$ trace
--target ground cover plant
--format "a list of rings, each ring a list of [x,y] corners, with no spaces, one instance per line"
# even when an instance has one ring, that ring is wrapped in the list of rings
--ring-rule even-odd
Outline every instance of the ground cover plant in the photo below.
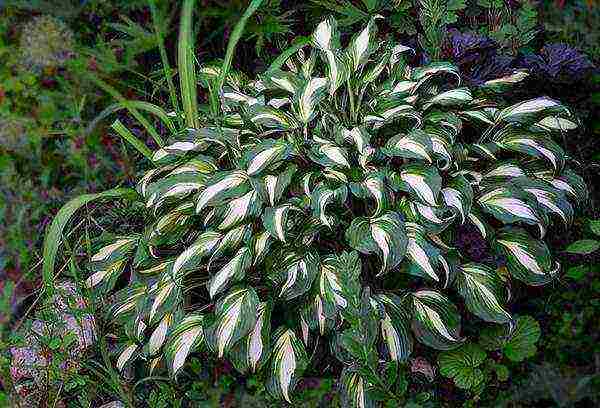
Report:
[[[8,140],[25,141],[23,150],[0,148],[4,202],[0,203],[1,235],[0,275],[16,281],[0,281],[0,348],[5,352],[0,359],[0,405],[98,406],[117,399],[127,406],[282,406],[281,396],[274,400],[268,364],[256,372],[240,371],[230,364],[230,352],[220,359],[206,340],[194,346],[177,375],[168,379],[164,349],[150,358],[146,345],[110,314],[115,292],[81,288],[95,271],[86,269],[88,260],[106,244],[148,229],[155,218],[132,190],[120,190],[84,197],[57,217],[65,222],[54,262],[56,269],[45,268],[43,290],[31,290],[41,278],[36,267],[20,277],[29,264],[38,265],[41,240],[30,230],[40,231],[65,199],[82,191],[97,191],[144,174],[144,169],[170,165],[140,159],[175,141],[192,141],[178,95],[182,86],[177,58],[177,23],[183,2],[9,1],[2,21],[3,59],[0,107],[26,126],[25,138],[17,126],[8,126]],[[386,291],[401,296],[425,286],[439,291],[457,307],[462,343],[452,350],[438,350],[413,340],[410,358],[392,362],[381,329],[377,335],[378,375],[382,380],[395,373],[390,390],[369,388],[368,395],[390,406],[587,406],[598,402],[598,335],[594,325],[598,302],[596,210],[597,134],[598,79],[586,54],[594,61],[594,6],[582,1],[552,2],[416,1],[341,1],[295,4],[285,1],[265,1],[247,20],[231,63],[245,73],[230,72],[241,84],[234,88],[225,81],[224,92],[235,90],[263,102],[286,97],[286,91],[271,89],[257,93],[254,84],[268,73],[292,70],[278,55],[287,45],[284,36],[295,46],[285,52],[290,62],[315,58],[314,76],[327,78],[326,62],[312,46],[313,29],[333,11],[338,24],[341,60],[355,35],[375,18],[379,42],[408,45],[406,52],[396,54],[402,66],[419,67],[434,61],[452,60],[461,79],[460,86],[452,74],[431,77],[413,107],[418,115],[428,116],[423,101],[429,94],[459,87],[469,88],[473,97],[505,108],[543,95],[562,102],[577,119],[578,128],[551,134],[566,152],[566,162],[587,180],[592,199],[582,201],[572,223],[549,222],[544,240],[561,269],[547,286],[528,286],[507,275],[506,262],[472,223],[455,219],[439,236],[451,249],[443,248],[442,255],[455,263],[454,253],[494,268],[511,295],[502,305],[515,326],[486,322],[472,313],[451,279],[449,287],[406,273],[411,262],[405,257],[398,268],[379,277],[370,271],[382,263],[377,254],[358,254],[364,267],[360,283],[370,288],[373,299]],[[257,113],[240,101],[219,101],[209,78],[221,68],[222,60],[206,63],[223,55],[223,41],[230,38],[247,2],[203,2],[194,4],[189,36],[195,64],[199,117],[204,126],[246,129],[261,136],[265,129],[248,120]],[[309,309],[299,307],[317,291],[285,302],[277,300],[271,310],[272,329],[282,325],[294,328],[303,342],[302,319],[309,325],[308,364],[290,396],[293,406],[340,406],[342,364],[330,348],[335,331],[347,328],[337,306],[334,331],[327,317],[323,336]],[[35,69],[31,64],[18,66],[21,29],[38,18],[39,12],[71,32],[63,67]],[[357,171],[350,170],[345,205],[327,203],[325,214],[334,221],[331,229],[321,225],[312,246],[335,241],[337,246],[318,255],[352,249],[343,234],[350,224],[347,207],[360,214],[376,206],[374,197],[356,197],[352,191]],[[98,336],[95,344],[73,348],[72,324],[65,325],[64,311],[53,306],[58,292],[71,285],[70,279],[93,308],[67,312],[76,316],[92,313]],[[368,166],[394,168],[416,159],[385,156],[385,140],[396,126],[405,135],[413,125],[408,119],[370,130],[372,147],[380,154]],[[202,284],[188,275],[182,302],[186,313],[206,305],[202,336],[210,333],[213,302]],[[177,244],[151,245],[160,260],[173,259],[188,241],[175,237]],[[493,94],[484,85],[487,81],[520,73],[523,78],[504,91]],[[466,147],[476,142],[480,130],[464,118],[457,139]],[[268,275],[242,280],[256,288],[262,301],[275,288]],[[302,199],[307,220],[312,212],[295,175],[284,196]],[[129,341],[140,345],[134,359],[117,372],[118,357]],[[117,290],[139,280],[139,272],[128,263],[115,285]],[[349,109],[346,82],[335,92],[336,116]],[[318,164],[292,155],[289,159],[300,174]],[[390,73],[387,67],[363,96],[372,98]],[[351,143],[343,143],[353,167],[365,172]],[[407,215],[400,205],[404,192],[394,191],[390,210]],[[215,261],[202,279],[209,279],[235,252]],[[193,235],[203,230],[202,215],[191,215]],[[428,108],[460,114],[467,107]],[[295,118],[292,105],[272,106]],[[219,166],[239,167],[228,161],[232,154],[216,161]],[[445,187],[452,170],[438,170]],[[502,224],[485,214],[496,233]],[[140,280],[149,288],[160,275]],[[505,151],[500,160],[522,161]],[[86,157],[98,159],[92,170],[87,168]],[[258,216],[252,224],[253,231],[264,227]],[[321,120],[308,124],[310,138]],[[519,225],[538,238],[535,226]],[[316,105],[320,116],[329,98]],[[486,167],[481,160],[471,168],[482,171]],[[139,315],[152,306],[135,305]],[[19,397],[8,402],[2,390]],[[129,139],[139,149],[123,149]],[[380,46],[367,66],[382,55]],[[328,173],[327,187],[338,187]],[[269,265],[248,270],[247,277]],[[282,131],[266,136],[280,140]],[[378,307],[373,318],[386,316]],[[32,355],[37,370],[28,369]],[[147,341],[155,326],[144,332]],[[104,127],[118,117],[111,130]],[[243,147],[253,145],[244,136]],[[279,176],[277,167],[268,175]],[[461,157],[452,160],[463,167]]]
[[[501,93],[527,76],[521,70],[471,89],[462,85],[458,68],[445,62],[410,68],[403,56],[413,49],[377,37],[377,17],[342,47],[334,18],[320,22],[309,44],[293,47],[253,82],[228,68],[244,22],[261,2],[253,2],[234,32],[223,65],[202,65],[197,75],[209,92],[208,104],[198,106],[190,44],[192,1],[186,1],[182,13],[179,46],[181,105],[172,120],[160,107],[153,108],[174,134],[154,153],[142,144],[118,121],[112,126],[155,165],[139,182],[137,192],[117,189],[106,194],[144,202],[143,227],[129,234],[101,237],[89,266],[88,286],[104,295],[123,285],[109,315],[125,324],[118,369],[142,358],[153,371],[164,365],[176,377],[190,352],[202,347],[230,361],[240,372],[265,372],[270,393],[290,402],[294,386],[312,360],[328,361],[333,371],[339,371],[344,404],[366,406],[377,400],[402,400],[396,388],[398,362],[407,359],[416,341],[435,349],[481,354],[475,347],[465,347],[456,301],[465,305],[469,317],[504,325],[507,342],[521,327],[505,306],[511,288],[517,281],[538,286],[553,280],[560,269],[542,238],[554,218],[569,224],[573,215],[572,201],[586,197],[584,181],[567,167],[568,157],[552,137],[578,126],[570,111],[555,100],[543,97],[507,105]],[[473,225],[483,248],[476,255],[460,247],[456,234],[463,225]],[[49,278],[57,245],[52,227],[47,249]],[[65,212],[54,225],[59,229],[69,215]],[[445,365],[460,356],[447,354]]]

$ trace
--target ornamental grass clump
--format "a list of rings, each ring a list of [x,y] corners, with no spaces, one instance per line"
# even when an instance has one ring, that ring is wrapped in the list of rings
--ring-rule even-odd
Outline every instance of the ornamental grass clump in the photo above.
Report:
[[[574,203],[585,198],[585,184],[568,166],[568,158],[553,136],[578,126],[569,109],[545,96],[507,106],[501,93],[527,75],[520,71],[471,89],[464,86],[457,68],[447,62],[412,68],[403,61],[411,49],[377,36],[376,18],[342,47],[335,20],[330,18],[320,23],[309,41],[298,41],[253,81],[229,69],[236,38],[245,20],[236,28],[223,64],[204,65],[195,71],[189,45],[191,17],[188,0],[182,13],[179,53],[180,77],[184,98],[174,118],[154,109],[173,131],[171,139],[152,153],[118,122],[114,128],[149,158],[152,166],[139,181],[136,190],[112,190],[105,194],[144,203],[144,226],[135,232],[104,243],[89,260],[87,285],[102,295],[117,293],[107,316],[123,328],[117,369],[142,360],[153,371],[167,369],[174,377],[183,369],[190,353],[201,351],[229,360],[240,373],[261,373],[272,395],[291,402],[294,388],[309,366],[313,372],[338,360],[340,389],[347,406],[366,406],[380,398],[394,398],[398,363],[407,360],[417,342],[437,350],[450,350],[464,344],[460,320],[475,318],[505,326],[508,335],[515,323],[507,303],[514,282],[540,286],[556,278],[560,270],[543,239],[552,220],[570,225]],[[470,224],[487,243],[491,255],[476,263],[455,245],[459,228]],[[196,74],[210,94],[208,107],[196,100]],[[74,209],[72,205],[52,227],[60,229]],[[47,255],[56,256],[56,244],[47,243]],[[85,196],[79,204],[102,196]]]

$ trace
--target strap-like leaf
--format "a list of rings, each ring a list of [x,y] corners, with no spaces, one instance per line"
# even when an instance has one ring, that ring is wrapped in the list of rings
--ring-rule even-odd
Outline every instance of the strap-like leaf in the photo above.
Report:
[[[307,366],[308,361],[308,357],[303,344],[292,330],[281,326],[273,335],[273,349],[271,361],[270,377],[267,384],[267,389],[275,396],[282,398],[289,403],[291,403],[291,393],[295,387],[298,380]]]
[[[383,341],[391,361],[406,361],[412,352],[413,342],[410,332],[410,325],[411,323],[409,314],[399,297],[392,294],[382,294],[375,297],[378,301],[382,303],[385,311],[380,322],[381,333]]]
[[[206,339],[208,344],[217,354],[219,358],[223,357],[232,347],[236,343],[250,332],[256,324],[257,316],[256,312],[260,302],[256,293],[253,288],[239,286],[230,289],[225,296],[221,298],[215,307],[215,320],[213,324],[207,332]]]
[[[242,372],[256,372],[267,362],[270,355],[271,317],[271,305],[261,301],[256,312],[257,319],[255,324],[252,328],[247,336],[236,344],[228,354],[237,369]]]
[[[293,252],[285,252],[281,253],[275,253],[275,260],[273,264],[269,269],[268,276],[272,282],[278,297],[288,300],[295,298],[302,295],[308,291],[312,285],[317,275],[319,268],[319,258],[317,254],[312,252],[299,253]]]
[[[203,327],[204,321],[204,317],[199,314],[191,314],[187,316],[174,327],[165,347],[165,353],[172,376],[176,376],[183,366],[189,354],[200,346],[204,339],[204,331]]]

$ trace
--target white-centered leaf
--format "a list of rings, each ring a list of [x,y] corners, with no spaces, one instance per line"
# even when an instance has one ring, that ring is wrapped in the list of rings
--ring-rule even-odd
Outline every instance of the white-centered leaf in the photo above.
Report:
[[[511,275],[527,284],[535,286],[546,284],[551,281],[557,276],[560,266],[557,262],[553,262],[547,245],[542,241],[531,238],[528,233],[524,230],[516,228],[507,228],[500,233],[496,240],[496,247],[498,251],[506,257],[506,265]]]
[[[499,323],[509,323],[513,320],[502,304],[507,298],[508,293],[501,278],[496,271],[486,265],[475,263],[470,263],[459,266],[454,283],[454,285],[464,300],[468,310],[485,321]]]
[[[253,259],[252,251],[247,247],[242,247],[237,252],[210,280],[207,285],[210,297],[213,298],[224,290],[230,285],[243,279],[247,270],[251,267]]]
[[[303,344],[297,337],[293,330],[281,327],[273,334],[273,349],[271,359],[270,377],[267,384],[267,389],[275,396],[283,399],[291,404],[291,394],[308,363],[308,357]]]
[[[179,277],[186,273],[199,267],[202,259],[210,255],[217,246],[223,236],[222,234],[214,231],[206,231],[199,236],[194,243],[179,255],[174,262],[172,272],[173,276]]]
[[[446,298],[438,292],[431,290],[421,290],[412,294],[413,306],[413,321],[412,325],[415,336],[422,343],[438,350],[449,350],[458,347],[465,340],[460,335],[460,316],[456,307]]]
[[[251,372],[257,372],[268,360],[270,356],[271,316],[271,306],[265,302],[261,302],[258,306],[256,313],[257,318],[255,324],[252,328],[247,336],[237,343],[229,353],[229,357],[237,369],[242,373]]]
[[[379,274],[382,274],[396,267],[402,260],[406,253],[407,243],[407,239],[403,221],[399,214],[394,212],[387,212],[378,217],[356,217],[346,231],[345,235],[347,241],[351,247],[365,254],[369,254],[376,253],[382,258],[382,263]]]
[[[267,275],[277,293],[278,297],[282,298],[286,300],[290,300],[302,295],[309,290],[317,275],[319,268],[319,258],[317,254],[313,252],[296,252],[280,251],[273,254],[274,258],[274,262],[267,272]]]
[[[249,190],[248,179],[248,175],[242,171],[232,171],[228,172],[221,172],[210,178],[206,183],[206,188],[199,193],[196,209],[197,214],[208,206],[213,206],[221,203],[225,200],[240,196],[244,194]]]
[[[221,358],[231,349],[233,345],[248,334],[256,324],[257,317],[256,312],[260,302],[258,297],[253,288],[239,286],[230,289],[218,302],[215,307],[214,316],[215,314],[214,322],[206,334],[206,339],[210,347],[216,352],[218,357]]]
[[[183,367],[188,356],[192,352],[200,346],[204,339],[204,331],[203,327],[204,321],[204,316],[197,314],[190,314],[185,317],[174,327],[165,347],[165,353],[172,376],[176,376]]]

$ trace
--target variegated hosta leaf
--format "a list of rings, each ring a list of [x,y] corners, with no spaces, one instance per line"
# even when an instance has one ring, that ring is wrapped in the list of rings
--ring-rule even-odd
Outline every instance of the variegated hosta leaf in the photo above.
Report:
[[[477,210],[474,207],[471,212],[468,216],[468,222],[472,224],[476,227],[483,239],[487,240],[491,240],[495,234],[495,232],[486,220],[482,213]]]
[[[516,70],[510,74],[500,78],[486,81],[480,87],[487,91],[491,91],[497,93],[505,92],[511,88],[516,84],[522,81],[528,77],[529,73],[525,70]]]
[[[533,99],[515,104],[500,111],[497,116],[497,121],[510,122],[522,124],[528,124],[533,123],[537,120],[550,114],[562,114],[567,116],[571,116],[569,110],[557,101],[547,97],[542,97]]]
[[[343,140],[350,143],[355,146],[357,151],[361,154],[365,153],[370,144],[370,136],[368,132],[362,127],[355,127],[351,129],[342,129],[342,136]]]
[[[560,266],[557,262],[553,262],[548,248],[543,241],[531,238],[527,232],[521,229],[515,228],[508,228],[499,234],[495,242],[497,250],[505,256],[509,273],[514,277],[529,285],[537,286],[545,284],[551,281],[557,276]]]
[[[359,284],[358,279],[360,272],[360,260],[355,252],[351,254],[344,253],[340,256],[328,256],[323,259],[320,266],[320,272],[318,280],[320,295],[328,301],[335,304],[340,309],[346,309],[348,302],[349,292]]]
[[[424,230],[420,225],[413,223],[406,223],[406,231],[408,240],[406,256],[410,261],[409,272],[414,275],[429,278],[439,283],[440,279],[438,275],[438,268],[440,251],[428,241]]]
[[[564,165],[566,154],[562,148],[549,138],[537,135],[538,134],[516,131],[503,136],[497,140],[498,145],[505,149],[525,154],[540,159],[548,161],[556,171],[560,171]]]
[[[423,106],[425,110],[431,106],[437,105],[446,107],[449,106],[463,106],[471,102],[473,98],[469,89],[467,88],[458,88],[443,92],[437,95],[432,98]]]
[[[291,394],[298,380],[304,371],[308,363],[308,356],[303,344],[297,337],[293,330],[281,326],[273,335],[273,348],[271,362],[270,377],[267,384],[267,389],[275,396],[283,399],[291,404]]]
[[[326,167],[345,168],[350,168],[349,155],[347,149],[330,143],[318,144],[315,143],[312,147],[309,153],[311,160]]]
[[[406,361],[412,352],[413,343],[410,331],[410,324],[411,320],[408,312],[398,296],[391,294],[382,294],[374,297],[383,305],[384,310],[383,317],[380,321],[380,325],[383,342],[386,348],[390,360],[395,361]]]
[[[250,186],[248,182],[248,175],[243,171],[222,171],[209,178],[206,182],[206,186],[199,195],[197,201],[196,212],[199,213],[206,207],[219,205],[233,198],[239,197],[250,191]]]
[[[318,331],[320,335],[324,335],[328,331],[334,329],[337,318],[337,308],[335,303],[324,297],[323,297],[321,293],[315,293],[314,295],[309,297],[301,312],[303,320],[309,329]]]
[[[404,199],[400,202],[399,206],[406,216],[406,219],[421,225],[428,233],[439,234],[452,224],[457,214],[449,207],[444,206],[434,207],[422,204],[419,202]]]
[[[310,78],[300,89],[297,94],[294,102],[294,106],[299,120],[306,125],[314,118],[316,109],[321,100],[326,96],[327,86],[328,82],[326,78]]]
[[[573,130],[579,127],[579,125],[575,120],[571,120],[563,118],[556,116],[547,116],[536,123],[531,129],[535,131],[565,132],[571,130]]]
[[[410,158],[419,160],[423,160],[429,163],[432,163],[433,148],[431,139],[428,134],[420,130],[413,130],[405,135],[398,135],[388,140],[385,151],[387,155],[395,157]]]
[[[211,327],[207,330],[206,337],[207,343],[217,355],[221,358],[241,339],[250,333],[256,324],[257,318],[257,311],[260,301],[254,289],[249,287],[238,286],[230,289],[219,301],[215,307],[215,320]]]
[[[132,314],[135,310],[136,305],[146,292],[146,286],[139,283],[125,288],[117,292],[115,296],[116,300],[110,307],[107,314],[112,319],[130,319]]]
[[[267,255],[274,240],[271,234],[265,231],[253,236],[250,242],[250,247],[252,248],[254,256],[253,265],[257,265],[261,264],[265,257]]]
[[[365,198],[372,198],[376,204],[376,208],[372,216],[378,216],[384,211],[388,209],[392,200],[392,193],[385,180],[385,177],[381,174],[372,173],[366,177],[366,178],[361,184],[361,188],[369,193]]]
[[[255,312],[257,317],[256,322],[247,336],[237,343],[230,352],[228,357],[232,359],[234,365],[241,373],[252,372],[257,372],[268,360],[270,356],[271,316],[271,306],[265,302],[261,302]]]
[[[252,228],[250,224],[246,224],[230,230],[223,235],[217,246],[213,251],[207,265],[207,270],[210,270],[214,261],[223,257],[227,254],[235,252],[242,243],[246,242],[250,239],[252,232]]]
[[[375,61],[376,63],[369,69],[367,69],[360,80],[360,83],[365,86],[375,81],[384,71],[390,60],[392,53],[390,49],[384,45],[383,48],[383,54]]]
[[[256,176],[273,164],[288,159],[288,158],[292,152],[292,147],[284,140],[267,139],[248,151],[244,156],[242,160],[242,166],[246,167],[246,171],[249,176]]]
[[[527,176],[523,169],[516,164],[508,162],[510,163],[502,163],[495,166],[485,173],[484,173],[482,177],[484,182],[497,183],[501,183],[513,180],[513,179]]]
[[[157,354],[164,344],[168,334],[172,328],[174,320],[174,316],[170,313],[166,313],[160,321],[152,333],[145,348],[149,356],[153,356]]]
[[[411,80],[416,81],[422,81],[426,79],[430,78],[435,75],[448,75],[455,76],[460,82],[460,77],[458,68],[454,65],[450,63],[444,62],[434,62],[436,63],[431,63],[425,66],[416,68],[411,71]]]
[[[208,219],[208,224],[215,225],[218,230],[227,230],[245,221],[258,216],[263,206],[263,202],[256,190],[252,190],[239,197],[231,200],[222,206],[215,208],[212,218]]]
[[[378,405],[370,392],[371,385],[356,370],[346,366],[342,371],[340,378],[341,390],[342,406],[350,408],[374,408]]]
[[[477,199],[482,209],[502,222],[506,224],[521,222],[532,225],[538,225],[542,237],[545,233],[545,223],[538,213],[537,209],[534,204],[525,200],[523,195],[518,193],[515,188],[503,187],[498,187],[482,193]]]
[[[269,203],[272,207],[279,203],[284,193],[292,181],[292,177],[296,174],[297,166],[293,165],[288,165],[284,171],[280,171],[275,175],[266,175],[258,179],[253,178],[251,181],[253,187],[259,195],[260,198],[265,202]]]
[[[284,204],[277,207],[269,207],[264,210],[262,220],[264,228],[275,238],[285,243],[286,243],[286,238],[289,226],[288,223],[288,217],[291,211],[300,211],[298,208],[291,204]]]
[[[210,297],[213,298],[224,290],[233,283],[242,280],[245,276],[247,270],[252,266],[253,256],[251,249],[247,247],[242,247],[237,252],[210,280],[208,283],[208,289]]]
[[[582,177],[581,177],[570,170],[564,170],[560,175],[555,178],[551,177],[541,177],[547,180],[557,189],[565,192],[569,196],[579,202],[583,202],[587,200],[588,196],[588,190],[585,182]]]
[[[186,234],[189,230],[192,219],[192,215],[194,212],[194,204],[191,202],[187,202],[176,208],[172,211],[160,217],[153,226],[149,239],[150,246],[173,245]]]
[[[470,263],[459,266],[454,285],[465,301],[465,304],[469,311],[484,320],[489,322],[502,323],[509,323],[513,320],[502,304],[508,298],[508,293],[504,283],[496,271],[486,265],[475,263]]]
[[[531,194],[537,202],[539,209],[547,213],[554,213],[568,226],[571,224],[574,216],[574,209],[565,197],[565,194],[560,190],[556,189],[545,183],[539,182],[533,182],[528,180],[523,183],[522,187],[524,192]]]
[[[136,354],[140,354],[139,353],[140,346],[134,343],[130,343],[125,345],[121,351],[117,360],[116,365],[118,371],[123,371],[126,365],[132,361],[136,358]]]
[[[393,123],[401,119],[411,120],[413,124],[413,128],[419,127],[422,121],[420,114],[416,111],[414,107],[404,101],[395,101],[390,106],[389,101],[384,101],[386,102],[384,106],[377,106],[376,109],[375,115],[369,115],[364,117],[363,122],[365,125],[369,125],[374,129],[378,129],[382,127]]]
[[[454,159],[454,151],[453,142],[446,132],[431,130],[433,129],[428,129],[427,131],[430,137],[433,151],[437,167],[441,170],[448,170],[450,167]]]
[[[396,267],[402,260],[406,253],[407,243],[407,239],[403,221],[399,214],[394,212],[387,212],[380,216],[371,218],[363,217],[356,217],[346,231],[345,235],[347,241],[350,246],[364,254],[370,254],[377,253],[382,259],[382,263],[379,274],[382,274]]]
[[[372,18],[364,29],[351,40],[346,50],[347,59],[350,65],[351,70],[355,72],[366,63],[372,53],[377,47],[378,44],[375,39],[377,32],[377,27],[375,21],[376,18]]]
[[[103,247],[95,254],[91,257],[88,269],[92,272],[86,281],[86,286],[90,288],[98,288],[104,291],[111,290],[127,264],[139,239],[138,235],[133,237],[121,238]]]
[[[327,65],[327,73],[330,95],[333,95],[340,85],[345,82],[348,75],[348,71],[344,59],[340,54],[340,48],[339,33],[337,29],[337,22],[332,18],[327,18],[318,25],[313,35],[312,39],[314,46],[322,52],[325,61]]]
[[[169,274],[167,269],[167,274],[164,275],[162,279],[153,284],[148,291],[148,300],[150,305],[150,309],[148,315],[148,323],[152,325],[166,313],[172,311],[181,300],[181,287]]]
[[[312,191],[311,204],[314,217],[320,220],[322,224],[330,228],[332,228],[335,221],[335,217],[326,215],[326,207],[331,204],[343,204],[347,198],[347,186],[342,186],[336,189],[332,190],[324,186],[319,186]]]
[[[312,252],[307,252],[303,253],[282,251],[284,252],[273,253],[274,260],[272,266],[267,270],[268,278],[272,281],[278,297],[282,298],[286,300],[290,300],[302,295],[308,291],[316,277],[319,269],[319,258],[317,254]]]
[[[183,366],[189,354],[199,347],[202,343],[204,339],[204,316],[197,314],[190,314],[174,326],[165,347],[165,356],[172,376],[176,376]]]
[[[179,277],[191,271],[200,267],[202,259],[212,254],[212,253],[216,248],[223,236],[221,233],[213,231],[206,231],[199,236],[194,243],[190,246],[177,257],[172,268],[172,275],[175,277]]]
[[[371,173],[366,176],[364,181],[360,183],[350,183],[350,189],[354,196],[364,199],[371,199],[375,201],[376,207],[375,209],[370,215],[374,217],[380,215],[381,213],[389,208],[392,201],[392,193],[386,182],[384,174],[380,173]]]
[[[467,217],[470,213],[474,196],[474,193],[470,183],[462,176],[457,176],[452,179],[447,186],[441,190],[442,196],[446,205],[456,209],[461,218],[461,222],[464,223]]]
[[[250,120],[256,126],[264,128],[280,130],[290,130],[298,127],[298,122],[293,116],[279,109],[269,106],[255,106],[251,109]]]
[[[426,345],[439,350],[449,350],[458,347],[465,340],[460,335],[460,316],[456,307],[445,297],[438,292],[431,290],[421,290],[412,294],[413,318],[412,325],[415,336],[418,340]]]
[[[273,70],[275,71],[270,71],[266,74],[262,76],[263,84],[269,89],[280,89],[285,91],[293,95],[297,93],[297,92],[300,87],[300,77],[294,73],[290,72],[286,72],[281,70]]]
[[[437,170],[433,167],[427,167],[415,164],[403,166],[398,173],[393,173],[390,180],[392,187],[396,189],[408,192],[416,198],[431,206],[437,206],[438,198],[441,188],[442,180]]]

